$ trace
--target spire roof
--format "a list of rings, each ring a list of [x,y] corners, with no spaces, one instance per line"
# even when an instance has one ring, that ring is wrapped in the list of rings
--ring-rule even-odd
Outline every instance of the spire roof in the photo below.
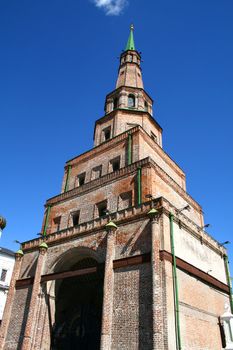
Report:
[[[127,43],[125,50],[125,51],[130,50],[135,50],[134,37],[133,33],[134,29],[134,25],[132,24],[131,23],[130,29],[130,33]]]

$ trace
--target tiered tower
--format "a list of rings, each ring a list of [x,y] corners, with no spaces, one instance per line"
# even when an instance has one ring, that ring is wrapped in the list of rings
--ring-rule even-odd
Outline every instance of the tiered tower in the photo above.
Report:
[[[61,194],[47,200],[41,237],[24,243],[17,255],[14,273],[1,330],[0,349],[46,350],[51,349],[92,349],[113,350],[155,349],[218,350],[222,348],[221,330],[218,317],[224,312],[224,304],[229,301],[230,289],[226,250],[204,231],[203,213],[201,207],[186,191],[185,173],[162,148],[162,129],[153,117],[153,101],[143,87],[140,53],[135,49],[132,25],[125,51],[121,54],[116,89],[106,96],[105,115],[96,121],[94,135],[94,148],[66,162]]]

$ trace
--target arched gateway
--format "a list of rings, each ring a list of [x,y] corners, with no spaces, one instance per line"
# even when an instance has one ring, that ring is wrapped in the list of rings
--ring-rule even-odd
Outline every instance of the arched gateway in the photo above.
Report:
[[[92,258],[83,258],[75,264],[70,267],[69,271],[82,271],[82,274],[80,275],[55,281],[55,321],[52,326],[51,343],[51,347],[53,350],[90,349],[99,349],[100,344],[101,324],[102,309],[103,289],[103,270],[102,265],[98,264],[97,261]],[[96,272],[89,273],[84,271],[92,267],[96,267]]]
[[[49,303],[49,323],[51,342],[51,350],[91,349],[95,350],[100,348],[101,327],[103,296],[103,288],[104,268],[103,264],[98,262],[98,257],[91,249],[85,248],[75,248],[69,250],[62,256],[58,260],[52,270],[56,279],[47,286],[47,292]]]

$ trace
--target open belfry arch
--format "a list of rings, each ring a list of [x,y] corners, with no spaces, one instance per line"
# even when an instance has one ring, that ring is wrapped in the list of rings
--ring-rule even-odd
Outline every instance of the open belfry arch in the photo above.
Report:
[[[16,254],[16,261],[0,333],[0,349],[47,350],[79,349],[156,350],[218,350],[225,347],[224,330],[228,327],[229,311],[220,319],[226,303],[232,308],[231,289],[226,249],[205,232],[202,208],[186,191],[185,173],[162,149],[162,129],[153,117],[153,100],[144,89],[141,66],[141,56],[135,47],[133,33],[134,29],[132,25],[125,50],[121,55],[116,88],[106,96],[105,115],[96,121],[94,133],[94,148],[66,162],[61,194],[46,201],[41,237],[23,243],[21,248]],[[232,333],[228,331],[227,342],[231,340]],[[221,325],[223,319],[226,326]]]

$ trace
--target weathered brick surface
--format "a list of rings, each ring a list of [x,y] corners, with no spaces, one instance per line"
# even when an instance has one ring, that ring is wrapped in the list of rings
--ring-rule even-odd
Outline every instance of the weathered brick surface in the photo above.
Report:
[[[16,291],[12,309],[11,317],[6,339],[4,350],[10,350],[21,349],[23,339],[24,335],[25,327],[27,320],[30,302],[31,296],[32,288],[31,286],[26,288],[22,289]]]
[[[143,349],[147,350],[152,349],[152,292],[151,267],[149,263],[126,268],[120,268],[115,271],[114,278],[113,330],[112,339],[112,349],[117,350],[126,350],[130,349],[134,350],[139,349]]]

